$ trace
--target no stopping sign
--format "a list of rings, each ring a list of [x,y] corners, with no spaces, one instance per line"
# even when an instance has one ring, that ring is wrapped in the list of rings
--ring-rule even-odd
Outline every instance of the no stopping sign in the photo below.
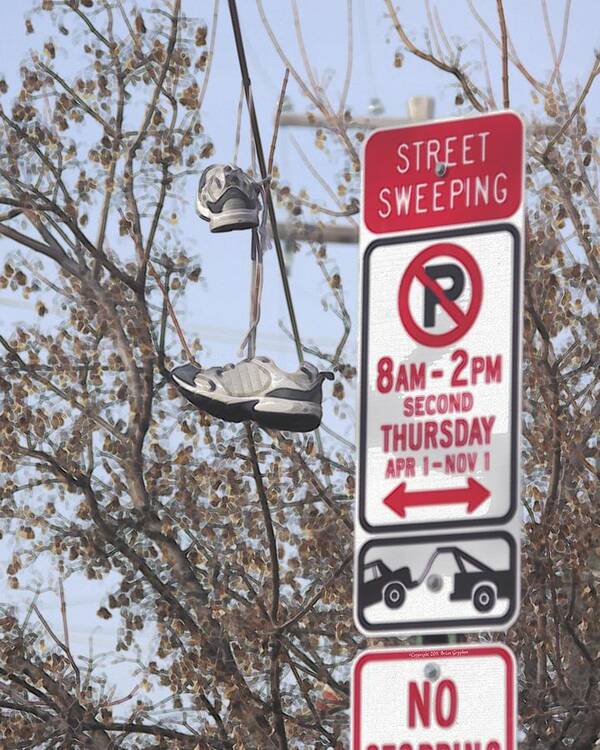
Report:
[[[354,663],[352,683],[352,750],[516,750],[516,667],[514,657],[509,649],[498,643],[487,645],[476,645],[430,648],[371,650],[360,655]]]
[[[455,342],[464,336],[474,323],[481,307],[483,288],[481,272],[475,260],[469,252],[459,245],[448,242],[441,242],[428,247],[417,255],[408,266],[401,280],[398,295],[398,309],[401,320],[408,334],[417,342],[430,347],[443,347]],[[423,303],[418,310],[411,302],[411,289],[414,283],[424,287]],[[448,331],[436,332],[438,316],[442,309],[454,323]],[[467,280],[469,291],[466,306],[459,304],[459,299],[464,292]],[[450,282],[449,286],[441,286],[442,279]]]

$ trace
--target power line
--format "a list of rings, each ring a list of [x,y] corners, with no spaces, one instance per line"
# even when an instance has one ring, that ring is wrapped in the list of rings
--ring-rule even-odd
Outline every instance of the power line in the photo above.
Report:
[[[359,231],[357,227],[346,225],[341,225],[326,223],[292,222],[282,222],[280,225],[280,236],[285,241],[309,241],[329,243],[352,244],[357,244],[359,237]]]
[[[270,221],[284,293],[299,362],[302,364],[304,360],[302,345],[287,275],[285,259],[279,235],[265,158],[252,94],[251,81],[249,75],[237,8],[235,0],[229,0],[229,8],[244,91],[250,119],[256,153],[262,178],[265,186],[264,192],[266,208]]]
[[[423,121],[434,119],[435,113],[435,98],[427,96],[411,96],[407,102],[407,117],[374,115],[370,116],[354,116],[351,112],[346,115],[345,127],[349,129],[371,130],[381,128],[387,128],[400,127],[404,125],[417,124]],[[335,129],[336,125],[330,118],[310,112],[302,113],[287,111],[282,114],[281,127],[303,127]]]

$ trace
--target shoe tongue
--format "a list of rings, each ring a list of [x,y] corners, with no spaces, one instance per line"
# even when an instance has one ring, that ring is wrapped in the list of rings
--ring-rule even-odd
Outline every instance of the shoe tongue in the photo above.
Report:
[[[238,396],[247,396],[256,395],[267,389],[270,384],[271,380],[269,373],[265,368],[261,367],[253,360],[247,361],[241,362],[231,369],[224,371],[220,377],[220,379],[226,389],[231,395]]]

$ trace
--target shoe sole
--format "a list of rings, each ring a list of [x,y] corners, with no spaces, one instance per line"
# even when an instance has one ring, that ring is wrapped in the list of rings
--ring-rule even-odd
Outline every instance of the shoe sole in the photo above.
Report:
[[[230,422],[253,421],[266,428],[283,431],[302,432],[309,432],[315,430],[320,425],[322,414],[321,406],[312,402],[264,397],[260,398],[233,400],[227,403],[187,390],[186,384],[174,377],[173,379],[181,392],[190,403],[217,418]]]
[[[224,207],[222,212],[215,214],[208,212],[198,204],[197,208],[199,216],[209,222],[209,230],[214,233],[220,233],[255,228],[259,225],[258,209],[238,208],[232,208],[228,210]]]

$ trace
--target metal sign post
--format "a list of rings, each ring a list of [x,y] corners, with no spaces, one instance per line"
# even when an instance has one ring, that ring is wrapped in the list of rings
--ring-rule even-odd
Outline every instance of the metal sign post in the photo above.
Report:
[[[364,635],[430,635],[507,629],[517,618],[519,606],[519,470],[523,257],[524,129],[520,118],[510,111],[488,115],[429,123],[373,132],[364,150],[361,238],[361,299],[359,469],[355,533],[355,622]],[[380,746],[372,740],[354,746],[374,750]],[[391,660],[388,677],[395,675],[397,661]],[[393,739],[399,743],[413,736],[405,733]]]

